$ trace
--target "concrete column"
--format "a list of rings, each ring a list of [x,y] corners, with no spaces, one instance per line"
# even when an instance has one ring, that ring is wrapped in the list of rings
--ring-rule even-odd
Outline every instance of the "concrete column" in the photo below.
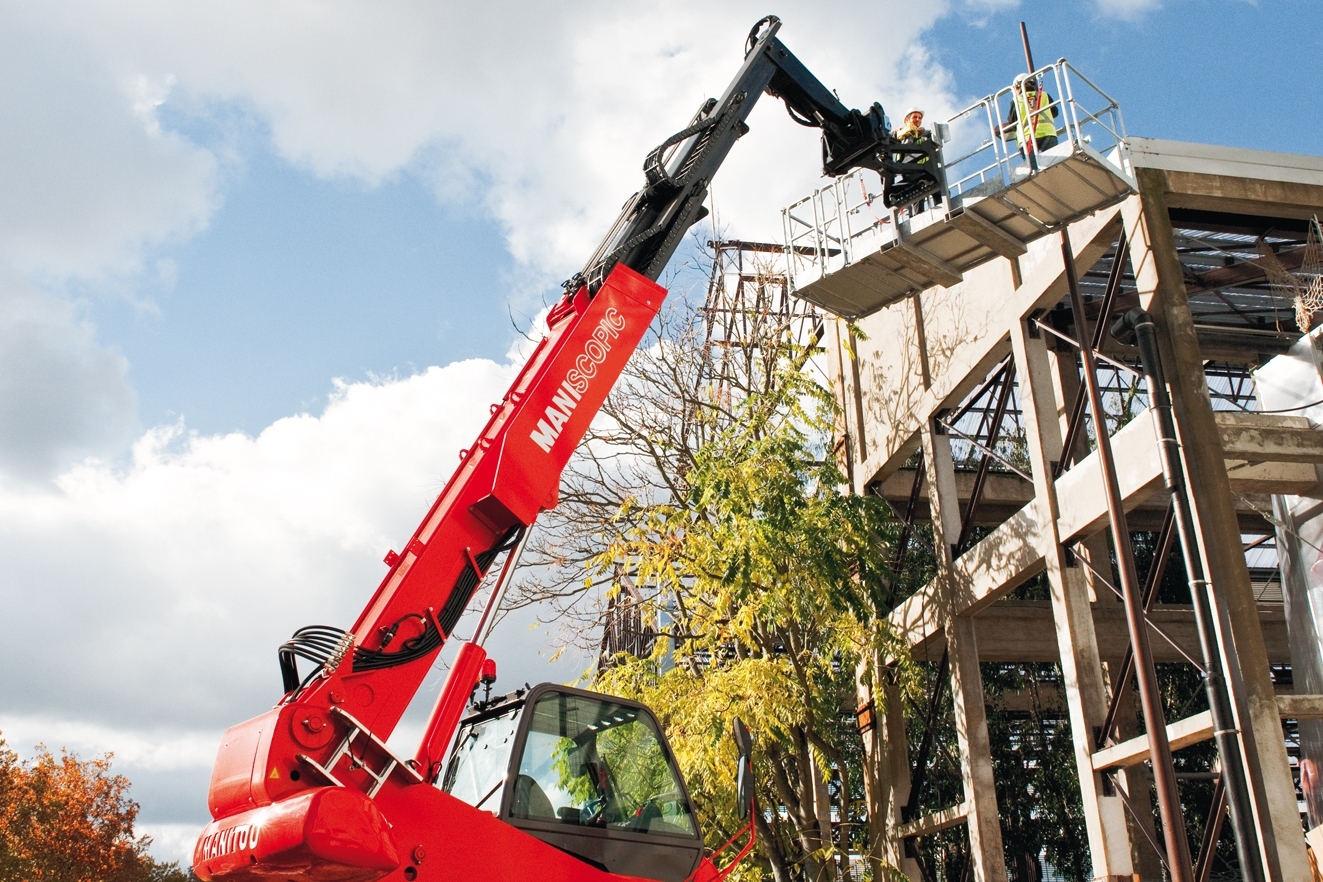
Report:
[[[895,684],[887,683],[885,687],[886,713],[879,722],[885,725],[885,739],[888,747],[891,787],[890,813],[896,825],[900,820],[900,809],[909,799],[911,787],[910,771],[905,716],[900,690]],[[897,845],[893,862],[909,879],[920,882],[922,876],[916,861],[905,855],[905,851],[893,838],[892,842]]]
[[[1034,480],[1038,533],[1025,541],[1034,541],[1044,557],[1050,586],[1063,683],[1068,709],[1094,877],[1103,878],[1132,874],[1131,846],[1122,799],[1110,792],[1101,775],[1093,771],[1094,731],[1106,714],[1107,692],[1100,662],[1088,590],[1081,566],[1068,567],[1057,528],[1058,506],[1050,470],[1051,462],[1060,458],[1063,443],[1056,399],[1053,366],[1042,337],[1031,337],[1024,322],[1018,322],[1011,333],[1020,393],[1020,403]]]
[[[1141,304],[1154,315],[1174,408],[1175,421],[1207,573],[1224,616],[1223,623],[1243,676],[1243,695],[1236,711],[1254,788],[1254,816],[1262,842],[1268,879],[1303,882],[1311,878],[1280,720],[1240,536],[1221,440],[1214,418],[1167,207],[1165,173],[1151,169],[1137,169],[1141,197],[1129,200],[1121,211],[1130,243],[1132,265]]]
[[[949,437],[935,434],[930,424],[922,431],[922,442],[928,467],[930,502],[936,550],[938,583],[943,586],[942,598],[956,729],[958,736],[967,825],[970,843],[975,882],[1002,882],[1007,878],[987,726],[985,703],[972,618],[952,615],[951,570],[951,546],[959,536],[960,516]]]

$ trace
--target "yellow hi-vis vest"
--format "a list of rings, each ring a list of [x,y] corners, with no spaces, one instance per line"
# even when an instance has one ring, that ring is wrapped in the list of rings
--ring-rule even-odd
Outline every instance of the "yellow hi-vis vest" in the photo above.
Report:
[[[1026,101],[1026,92],[1020,91],[1015,96],[1015,104],[1017,115],[1017,120],[1015,128],[1017,144],[1023,147],[1024,133],[1032,118],[1034,125],[1034,140],[1057,134],[1050,107],[1052,100],[1050,95],[1044,90],[1027,93],[1033,96],[1033,101]]]

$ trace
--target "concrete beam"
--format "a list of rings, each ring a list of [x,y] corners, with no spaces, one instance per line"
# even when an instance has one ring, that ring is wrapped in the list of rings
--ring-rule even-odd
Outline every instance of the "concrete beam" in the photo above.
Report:
[[[1260,512],[1271,511],[1270,493],[1303,494],[1317,483],[1317,476],[1311,465],[1300,463],[1248,462],[1244,460],[1228,460],[1227,465],[1233,486],[1244,500],[1236,499],[1236,506],[1243,534],[1259,534],[1272,531]],[[1017,475],[992,471],[988,476],[980,504],[975,513],[974,525],[989,527],[999,525],[1033,499],[1032,486]],[[913,469],[903,469],[893,473],[873,488],[898,510],[903,511],[908,504],[914,478]],[[1158,530],[1165,514],[1167,501],[1158,494],[1147,498],[1132,510],[1128,519],[1133,530]],[[969,500],[974,480],[974,472],[955,472],[955,485],[963,512]],[[921,492],[915,511],[916,522],[929,519],[927,495]]]
[[[1093,766],[1096,771],[1141,764],[1149,759],[1149,738],[1145,734],[1093,753]],[[1167,725],[1168,737],[1173,751],[1211,738],[1214,730],[1210,711],[1200,713],[1174,722]]]
[[[1323,211],[1323,186],[1296,182],[1259,180],[1223,175],[1175,171],[1165,171],[1167,206],[1221,212],[1308,219]]]
[[[1037,506],[1026,506],[963,555],[951,562],[948,577],[951,588],[949,598],[953,614],[968,614],[992,603],[1043,568],[1042,556],[1025,537],[1037,535],[1039,529]],[[889,614],[888,619],[897,634],[915,646],[942,628],[945,599],[938,578],[923,587]]]
[[[1281,719],[1323,719],[1323,695],[1311,694],[1301,694],[1297,695],[1277,695],[1277,702]]]
[[[1310,462],[1323,462],[1323,432],[1295,425],[1282,425],[1282,417],[1252,414],[1230,414],[1218,418],[1218,429],[1231,440],[1225,459],[1232,491],[1239,495],[1305,492],[1319,481]],[[1144,412],[1112,436],[1120,486],[1127,511],[1135,509],[1162,486],[1161,466],[1150,417]],[[1060,476],[1056,484],[1058,498],[1062,500],[1062,512],[1058,527],[1064,542],[1092,534],[1106,525],[1107,511],[1101,478],[1094,453]]]
[[[1162,486],[1161,462],[1150,417],[1146,411],[1111,436],[1119,486],[1127,511],[1135,507]],[[1091,534],[1107,525],[1107,506],[1102,477],[1096,455],[1091,453],[1056,480],[1056,492],[1062,508],[1057,528],[1065,543]]]
[[[1038,505],[1028,503],[950,565],[952,615],[965,615],[978,612],[1042,569],[1043,557],[1025,537],[1039,535],[1041,515]],[[1128,511],[1136,508],[1162,487],[1161,467],[1149,417],[1142,414],[1111,437],[1121,489]],[[1055,489],[1062,508],[1057,527],[1063,541],[1078,540],[1105,527],[1108,510],[1094,453],[1057,479]],[[1235,437],[1237,454],[1264,457],[1305,449],[1312,441],[1291,427],[1259,426],[1281,418],[1243,414],[1227,422]],[[888,616],[895,630],[913,645],[921,644],[941,628],[939,589],[931,582],[902,603]],[[1232,489],[1241,495],[1274,492],[1273,487],[1291,487],[1296,493],[1317,483],[1312,465],[1269,464],[1236,466],[1237,477],[1232,481]],[[1284,474],[1285,470],[1305,470],[1297,474]],[[1009,482],[999,487],[1009,495]]]
[[[1033,499],[1033,486],[1018,475],[989,471],[974,523],[979,526],[994,526],[1001,523]],[[903,469],[894,473],[875,487],[876,491],[902,512],[908,504],[915,474],[914,469]],[[955,472],[956,491],[963,511],[970,498],[976,474],[971,471]],[[916,521],[929,518],[926,494],[922,493],[916,507]]]
[[[1049,601],[1000,600],[986,607],[974,620],[980,662],[1052,663],[1059,660],[1052,610]],[[1090,605],[1099,654],[1105,659],[1118,659],[1130,644],[1122,606],[1113,600],[1106,599]],[[1149,617],[1191,654],[1198,658],[1198,636],[1191,605],[1158,604]],[[1290,657],[1284,607],[1280,604],[1258,604],[1258,614],[1271,664],[1290,664]],[[911,647],[916,658],[939,658],[944,647],[944,636],[939,631]],[[1150,641],[1156,663],[1180,663],[1186,661],[1168,642],[1155,634]]]
[[[1222,437],[1223,451],[1228,460],[1245,460],[1251,462],[1296,463],[1323,463],[1323,431],[1313,427],[1306,417],[1230,412],[1216,412],[1215,418]]]
[[[1007,258],[1015,258],[1025,254],[1027,250],[1025,243],[971,210],[965,210],[950,219],[949,224],[968,237]]]
[[[967,808],[965,803],[961,803],[942,810],[925,815],[911,822],[899,826],[896,830],[897,837],[903,839],[929,835],[964,822],[967,816]]]

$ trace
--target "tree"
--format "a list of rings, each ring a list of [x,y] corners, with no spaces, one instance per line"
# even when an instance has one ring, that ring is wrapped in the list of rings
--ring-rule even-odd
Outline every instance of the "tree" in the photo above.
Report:
[[[880,501],[841,492],[843,480],[820,443],[830,425],[831,404],[824,391],[793,366],[769,391],[750,397],[736,410],[739,418],[696,453],[686,496],[680,503],[650,506],[647,519],[610,544],[597,560],[603,569],[626,560],[651,607],[672,623],[650,659],[622,658],[598,678],[599,687],[641,698],[665,716],[670,736],[717,841],[734,832],[733,756],[725,723],[737,712],[760,734],[755,760],[762,804],[770,809],[757,815],[762,857],[775,878],[828,878],[832,859],[846,863],[857,818],[858,764],[846,758],[858,752],[859,736],[851,713],[856,663],[883,644],[888,653],[898,649],[876,621],[886,584],[887,538],[892,528]],[[820,782],[835,775],[845,799],[822,800]],[[833,809],[843,840],[831,841]]]
[[[847,865],[850,853],[881,852],[869,839],[860,763],[862,743],[854,717],[856,668],[859,660],[904,655],[877,622],[887,590],[891,522],[882,499],[849,495],[829,448],[835,404],[815,377],[816,317],[789,298],[783,277],[748,261],[727,277],[718,252],[705,305],[681,303],[664,312],[648,345],[636,353],[564,477],[559,507],[544,518],[525,559],[542,567],[520,584],[515,604],[550,603],[575,626],[565,631],[586,647],[595,644],[608,602],[654,624],[660,637],[650,658],[606,658],[594,688],[639,698],[659,712],[697,803],[711,847],[719,845],[739,828],[734,800],[734,751],[727,724],[737,713],[755,730],[759,801],[759,847],[750,877],[825,879],[833,861]]]
[[[63,750],[58,757],[40,745],[34,757],[22,762],[0,737],[0,882],[184,882],[191,877],[173,863],[161,864],[147,855],[150,837],[134,835],[133,826],[140,807],[127,796],[130,783],[126,777],[110,773],[110,754],[85,761]]]

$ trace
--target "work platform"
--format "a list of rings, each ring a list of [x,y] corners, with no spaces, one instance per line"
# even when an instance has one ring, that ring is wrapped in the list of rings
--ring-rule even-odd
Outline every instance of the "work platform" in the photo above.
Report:
[[[926,288],[957,285],[967,271],[997,257],[1016,258],[1026,253],[1027,244],[1076,220],[1117,203],[1136,191],[1124,148],[1124,130],[1117,105],[1063,60],[1044,71],[1050,95],[1063,95],[1043,111],[1058,110],[1065,121],[1059,145],[1036,155],[1033,165],[1001,136],[1000,109],[1009,99],[1009,88],[986,98],[942,124],[944,164],[950,197],[941,205],[920,212],[881,211],[876,173],[860,170],[832,182],[782,211],[790,277],[798,296],[837,315],[855,320]],[[1082,87],[1095,101],[1086,107],[1073,98]],[[962,143],[974,146],[958,156]]]
[[[1249,828],[1269,881],[1311,881],[1297,794],[1306,733],[1323,734],[1323,679],[1277,677],[1318,654],[1318,634],[1300,629],[1310,605],[1291,594],[1323,546],[1280,528],[1282,500],[1323,500],[1323,391],[1287,383],[1301,401],[1262,404],[1267,376],[1286,359],[1298,359],[1312,382],[1323,384],[1323,331],[1298,326],[1281,277],[1307,271],[1319,238],[1313,218],[1323,213],[1323,159],[1131,137],[1114,102],[1063,61],[1040,72],[1055,103],[1061,140],[1032,170],[999,135],[1007,89],[953,118],[943,137],[950,202],[912,215],[880,211],[876,180],[866,171],[832,182],[784,211],[786,268],[798,296],[839,317],[824,337],[839,414],[836,453],[854,492],[886,498],[901,524],[890,629],[926,669],[932,688],[910,721],[904,694],[893,684],[859,684],[860,719],[878,719],[863,735],[869,755],[891,757],[870,781],[870,798],[892,832],[888,860],[916,881],[924,877],[913,857],[943,829],[965,828],[975,882],[1004,882],[1007,872],[983,678],[987,664],[1058,664],[1060,715],[1069,725],[1093,879],[1165,879],[1150,797],[1156,749],[1143,734],[1124,659],[1135,645],[1120,601],[1111,520],[1153,548],[1172,535],[1169,493],[1137,350],[1106,333],[1114,319],[1138,305],[1153,316],[1196,533],[1192,546],[1210,583],[1235,718],[1251,783]],[[1199,670],[1201,633],[1192,607],[1169,599],[1140,614],[1150,631],[1148,662]],[[929,775],[933,755],[905,740],[940,715],[950,716],[961,795],[939,801]],[[1164,722],[1174,749],[1192,747],[1213,737],[1210,715],[1191,706]],[[1104,414],[1096,418],[1082,389],[1089,381],[1081,346],[1088,346]],[[1155,583],[1182,559],[1177,539],[1149,572]],[[1185,753],[1182,768],[1211,780],[1217,769]],[[1196,844],[1198,877],[1208,878],[1213,852]],[[1113,491],[1099,452],[1100,433],[1110,451]],[[1290,578],[1278,556],[1306,555]],[[1282,729],[1301,735],[1289,754]],[[1204,803],[1189,811],[1221,817]]]

